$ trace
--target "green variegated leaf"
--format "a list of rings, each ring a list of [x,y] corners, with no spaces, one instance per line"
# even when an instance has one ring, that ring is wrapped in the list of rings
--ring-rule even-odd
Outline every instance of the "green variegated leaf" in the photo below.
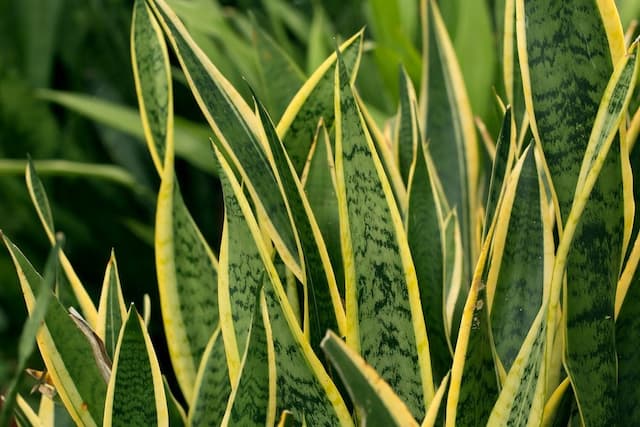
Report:
[[[57,299],[52,298],[45,317],[43,326],[37,337],[38,346],[56,391],[75,422],[80,425],[91,426],[102,426],[104,402],[107,386],[97,365],[89,342]],[[21,252],[5,235],[4,242],[13,260],[20,282],[27,307],[30,311],[34,309],[35,299],[34,291],[42,279],[37,272]]]
[[[214,145],[218,161],[232,188],[261,257],[267,273],[267,283],[264,288],[269,321],[264,326],[270,325],[275,354],[277,378],[277,402],[276,413],[281,413],[284,409],[291,411],[298,420],[307,419],[310,425],[328,426],[337,425],[352,425],[351,417],[336,387],[327,374],[300,327],[271,258],[271,251],[266,247],[263,236],[243,191],[232,172],[229,165],[217,146]]]
[[[156,261],[161,310],[172,364],[182,391],[187,400],[191,400],[198,365],[211,335],[218,325],[217,261],[185,205],[174,172],[173,97],[170,77],[168,53],[158,23],[144,1],[138,0],[135,7],[132,35],[132,54],[142,122],[148,146],[161,180],[157,206],[155,235]]]
[[[458,334],[458,330],[464,306],[469,289],[467,284],[462,282],[462,269],[463,251],[457,214],[455,209],[450,211],[444,220],[442,225],[443,231],[443,291],[444,319],[445,331],[451,354],[453,351]]]
[[[216,425],[222,420],[231,390],[231,386],[225,353],[224,343],[219,328],[212,335],[207,345],[200,364],[193,392],[193,399],[189,402],[188,425],[192,426],[209,425]]]
[[[336,65],[336,54],[333,53],[315,70],[296,94],[285,111],[277,126],[277,131],[284,144],[296,171],[300,174],[305,164],[313,139],[318,121],[322,119],[327,127],[331,128],[335,120],[333,106],[334,73]],[[362,30],[340,45],[340,48],[344,61],[354,81],[358,70],[362,54],[363,36]]]
[[[164,389],[167,402],[168,414],[168,421],[170,427],[182,427],[187,425],[187,420],[186,415],[184,410],[180,404],[177,400],[170,388],[167,380],[164,374],[162,377],[163,381]]]
[[[562,290],[563,301],[564,362],[574,389],[582,423],[607,426],[615,420],[617,409],[615,398],[617,394],[617,363],[615,349],[614,300],[622,253],[623,215],[619,145],[613,143],[627,107],[638,73],[637,42],[618,63],[604,92],[586,148],[586,152],[577,181],[578,185],[558,248],[551,283],[549,316],[554,316]],[[566,269],[568,279],[562,280]]]
[[[29,160],[25,172],[27,187],[32,201],[49,240],[52,246],[56,244],[55,229],[53,219],[45,189],[40,179],[37,174],[33,163]],[[75,298],[80,306],[81,310],[91,327],[95,328],[97,321],[97,311],[95,306],[84,286],[82,284],[70,262],[62,250],[58,251],[59,261],[73,292]]]
[[[490,227],[477,263],[472,282],[465,304],[454,354],[450,388],[447,401],[446,426],[466,426],[486,423],[499,393],[498,375],[493,356],[495,350],[489,322],[489,308],[487,302],[487,275],[490,244],[494,236],[497,220]],[[508,187],[514,188],[520,177],[526,156],[522,156],[511,173]]]
[[[463,264],[463,282],[468,283],[477,254],[476,219],[479,160],[478,159],[478,147],[473,119],[461,72],[449,37],[436,2],[432,0],[422,0],[423,50],[423,73],[420,99],[421,115],[421,127],[424,131],[424,138],[430,142],[430,153],[436,161],[435,165],[449,203],[457,209],[464,251]]]
[[[344,65],[340,64],[335,75],[336,143],[336,175],[343,257],[345,268],[345,291],[347,322],[347,343],[363,357],[386,380],[412,411],[413,417],[421,419],[434,391],[427,338],[416,275],[402,221],[391,188],[353,96]]]
[[[380,377],[378,373],[355,352],[351,349],[337,336],[333,332],[329,331],[323,340],[321,346],[337,370],[340,376],[356,406],[358,419],[362,425],[407,426],[414,426],[418,425],[404,402],[396,395],[391,387]]]
[[[422,142],[422,138],[417,109],[417,102],[414,88],[412,83],[404,68],[402,68],[399,74],[400,99],[395,138],[394,145],[396,152],[396,156],[404,184],[408,186],[411,165],[414,163],[414,156]]]
[[[511,180],[505,181],[506,187],[500,208],[497,213],[496,224],[493,237],[491,259],[487,277],[488,296],[492,333],[498,358],[506,371],[509,371],[542,305],[545,274],[545,233],[551,233],[550,224],[546,231],[543,217],[548,212],[541,193],[533,146],[531,145],[525,150],[523,166],[517,181]]]
[[[169,426],[168,410],[164,386],[157,358],[148,333],[142,319],[133,305],[129,309],[120,333],[113,363],[113,368],[107,391],[105,404],[104,421],[104,426],[119,426],[146,425]]]
[[[516,29],[516,0],[504,0],[504,20],[502,46],[502,67],[503,80],[505,88],[506,98],[511,108],[511,112],[517,133],[524,133],[525,129],[525,117],[526,113],[518,53]]]
[[[257,54],[259,67],[258,72],[262,89],[262,93],[271,116],[275,118],[280,118],[299,88],[305,83],[306,78],[302,72],[295,63],[279,45],[265,32],[257,24],[253,35],[254,46]]]
[[[265,220],[272,238],[282,258],[290,269],[301,279],[302,275],[301,260],[295,231],[288,213],[286,202],[283,198],[277,179],[272,170],[271,157],[267,155],[258,119],[239,94],[197,46],[175,14],[163,0],[153,2],[152,7],[176,53],[198,104],[218,140],[233,159],[234,165],[239,171],[257,209]]]
[[[172,137],[168,134],[173,132],[172,91],[170,66],[166,44],[160,28],[147,4],[142,0],[137,0],[134,4],[131,33],[131,50],[133,70],[142,124],[149,151],[156,169],[160,175],[164,166],[167,140]]]
[[[337,200],[335,185],[334,157],[328,130],[323,121],[319,126],[310,151],[309,157],[301,178],[304,187],[305,193],[315,217],[327,248],[328,255],[331,261],[340,295],[344,295],[344,276],[340,245],[339,222]]]
[[[0,426],[8,425],[15,407],[16,409],[16,414],[22,415],[27,418],[30,407],[25,411],[20,411],[20,407],[16,405],[18,396],[18,391],[23,377],[23,373],[32,354],[36,346],[36,336],[46,315],[49,304],[53,296],[52,290],[56,275],[57,261],[60,242],[58,242],[52,249],[48,258],[43,277],[39,283],[33,283],[33,292],[37,292],[32,306],[28,307],[29,311],[29,315],[23,327],[18,343],[18,358],[15,373],[0,398],[2,405],[0,409]]]
[[[449,370],[451,365],[451,353],[445,321],[444,266],[444,221],[441,202],[437,191],[438,181],[432,161],[426,148],[421,143],[415,147],[417,151],[409,179],[408,204],[406,223],[408,242],[415,265],[423,313],[428,330],[431,360],[435,382],[440,381]]]
[[[450,377],[450,372],[448,372],[442,380],[428,408],[423,421],[420,427],[434,427],[437,423],[442,424],[444,413],[444,408],[442,403],[448,390]]]
[[[277,174],[279,175],[284,194],[289,206],[294,225],[297,230],[301,249],[304,256],[304,273],[303,288],[305,293],[304,297],[304,321],[303,328],[313,348],[318,350],[323,334],[330,329],[344,333],[346,328],[344,311],[328,254],[319,228],[293,165],[288,157],[284,146],[280,140],[270,119],[261,103],[256,100],[261,123],[264,127]]]
[[[512,116],[512,110],[509,106],[505,112],[502,124],[496,145],[496,154],[493,163],[490,182],[485,210],[485,216],[483,236],[484,238],[494,218],[505,185],[508,174],[511,169],[516,152],[515,141],[516,141],[515,128],[515,123]]]
[[[256,303],[251,328],[240,371],[239,378],[232,391],[222,423],[224,425],[265,425],[270,426],[274,424],[276,413],[276,371],[274,355],[274,344],[271,329],[268,323],[268,314],[264,294],[260,293],[260,296]]]
[[[242,355],[246,345],[249,332],[251,328],[251,319],[255,312],[256,295],[264,282],[265,274],[265,269],[261,259],[232,188],[224,172],[219,172],[224,196],[225,215],[220,252],[220,260],[218,276],[218,292],[220,316],[220,321],[231,383],[236,384],[239,373]]]
[[[109,357],[113,358],[117,344],[119,333],[127,313],[117,268],[117,264],[113,249],[106,269],[103,282],[98,311],[98,320],[96,328],[96,333],[104,343],[106,351]]]

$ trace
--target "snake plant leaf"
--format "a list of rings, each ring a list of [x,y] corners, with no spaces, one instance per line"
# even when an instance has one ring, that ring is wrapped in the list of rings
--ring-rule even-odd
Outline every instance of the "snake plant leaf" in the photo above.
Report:
[[[618,421],[620,425],[633,425],[640,422],[640,409],[636,403],[640,397],[640,391],[636,385],[640,379],[640,359],[638,355],[636,338],[640,332],[640,270],[636,269],[629,279],[629,284],[619,310],[616,321],[616,348],[618,359],[618,393],[617,397],[618,407]],[[636,256],[630,256],[629,262],[639,254],[636,249]],[[639,247],[639,238],[634,246]]]
[[[96,329],[96,333],[105,344],[106,351],[109,357],[113,358],[117,344],[119,333],[127,313],[119,277],[115,255],[113,249],[105,273],[101,293],[98,311],[98,320]]]
[[[499,387],[496,369],[493,357],[495,351],[489,321],[489,307],[487,303],[487,264],[490,246],[496,226],[494,221],[488,232],[478,261],[476,265],[472,283],[464,307],[454,354],[450,388],[447,400],[446,413],[446,426],[485,424],[498,397]],[[512,184],[518,182],[521,174],[526,156],[522,156],[514,167],[509,179]]]
[[[414,418],[422,419],[426,406],[433,396],[434,389],[426,330],[423,317],[416,274],[403,224],[389,183],[380,160],[356,104],[344,65],[340,64],[335,73],[336,159],[336,177],[345,277],[345,291],[347,323],[347,343],[363,357],[385,379],[412,411]]]
[[[524,162],[517,181],[509,180],[496,221],[493,238],[491,260],[487,279],[488,295],[492,333],[498,357],[505,370],[509,371],[542,305],[545,274],[545,232],[551,233],[549,224],[549,230],[545,230],[543,218],[546,212],[546,205],[541,198],[541,193],[533,146],[530,145],[525,151]]]
[[[198,370],[198,374],[194,388],[192,400],[189,402],[188,425],[198,426],[203,425],[217,425],[223,417],[229,396],[231,392],[231,386],[225,353],[223,338],[219,328],[211,336],[204,353]]]
[[[245,348],[251,326],[251,319],[255,311],[256,296],[264,281],[265,269],[234,192],[224,172],[219,172],[223,192],[225,212],[220,251],[218,279],[218,292],[221,330],[229,369],[230,382],[236,384],[240,369],[242,353]]]
[[[612,60],[616,61],[624,54],[623,37],[619,21],[616,26],[613,0],[595,4],[589,0],[581,0],[569,3],[560,3],[547,0],[528,1],[516,0],[518,50],[528,115],[534,136],[542,146],[551,175],[562,217],[566,221],[574,194],[579,170],[591,129],[601,98],[613,69]]]
[[[309,336],[310,343],[314,349],[319,349],[319,345],[323,335],[328,329],[344,332],[346,328],[344,311],[331,264],[323,238],[303,189],[292,163],[288,157],[285,147],[278,137],[276,130],[263,105],[256,99],[257,110],[274,160],[275,169],[281,181],[285,197],[288,202],[292,218],[298,233],[301,248],[304,255],[304,305],[305,321],[304,330]]]
[[[397,123],[396,135],[394,145],[396,151],[396,155],[404,184],[408,185],[410,169],[414,159],[414,155],[417,151],[418,146],[422,140],[418,119],[416,95],[413,85],[405,69],[401,68],[399,75],[400,99]]]
[[[615,419],[617,411],[615,402],[617,365],[615,350],[614,300],[622,253],[623,213],[620,179],[620,147],[613,143],[627,107],[637,77],[638,67],[636,43],[618,63],[604,92],[589,139],[577,184],[576,192],[557,251],[551,283],[551,304],[557,306],[561,290],[564,297],[562,303],[565,310],[563,325],[565,338],[564,361],[575,393],[582,422],[606,425]],[[563,282],[565,267],[567,271],[567,280]]]
[[[423,421],[420,427],[433,427],[436,425],[441,425],[444,418],[444,408],[442,404],[443,399],[448,390],[450,377],[450,372],[448,372],[442,380],[428,408]]]
[[[161,311],[171,359],[181,389],[187,400],[191,400],[198,366],[210,336],[218,325],[217,261],[189,212],[183,200],[174,170],[173,100],[168,55],[158,22],[143,0],[138,0],[135,7],[132,35],[133,58],[141,117],[149,149],[161,179],[157,205],[155,239],[157,271]]]
[[[102,426],[104,403],[107,386],[98,368],[89,343],[81,331],[75,326],[68,313],[54,296],[49,304],[42,328],[38,333],[37,340],[39,349],[55,388],[74,421],[79,425],[94,426]],[[35,290],[42,281],[41,277],[18,248],[4,235],[4,242],[13,260],[19,279],[27,307],[30,311],[34,309],[35,301]]]
[[[299,88],[305,83],[306,77],[297,65],[279,45],[265,32],[257,24],[252,38],[259,62],[258,73],[260,79],[263,97],[270,113],[271,117],[279,119],[282,115]]]
[[[172,91],[170,66],[166,44],[160,27],[144,0],[137,0],[134,4],[131,33],[131,52],[134,77],[142,125],[150,154],[157,171],[161,174],[165,161],[165,155],[168,133],[173,132]]]
[[[330,137],[326,126],[323,121],[319,126],[309,153],[309,159],[302,174],[301,179],[308,200],[324,240],[334,273],[340,294],[344,296],[344,279],[343,266],[340,245],[339,221],[335,179],[334,158]]]
[[[36,346],[36,336],[45,317],[50,301],[53,296],[52,290],[56,275],[55,272],[57,265],[56,261],[59,249],[59,242],[52,249],[47,261],[43,277],[39,284],[33,283],[37,287],[32,290],[37,293],[32,307],[29,307],[29,315],[24,325],[18,341],[17,364],[14,375],[10,380],[2,397],[2,406],[0,409],[0,425],[8,425],[12,413],[17,402],[18,391],[24,371],[31,356]]]
[[[443,248],[444,244],[444,221],[441,202],[438,196],[437,181],[434,167],[427,149],[422,143],[418,143],[414,166],[409,177],[408,204],[406,223],[408,242],[415,265],[423,313],[428,330],[431,360],[434,379],[438,383],[450,369],[452,358],[445,325],[444,262]]]
[[[410,411],[405,404],[371,366],[366,363],[362,358],[334,333],[329,331],[323,340],[321,346],[335,367],[355,404],[357,416],[361,425],[410,426],[418,426]]]
[[[140,112],[130,107],[114,103],[94,97],[76,93],[42,89],[38,93],[41,98],[59,105],[97,122],[132,136],[141,141],[145,139],[144,130],[140,120]],[[210,133],[207,127],[180,117],[174,118],[175,147],[176,155],[184,159],[192,165],[205,172],[214,173],[214,168],[210,160],[210,151],[207,144]]]
[[[181,427],[187,425],[187,418],[184,410],[174,395],[171,389],[165,376],[162,376],[165,394],[167,402],[168,414],[168,421],[170,427]]]
[[[546,370],[545,359],[546,317],[546,305],[540,309],[518,354],[512,364],[497,401],[488,420],[488,425],[541,425],[545,400],[545,374]]]
[[[14,412],[15,419],[19,426],[24,427],[33,427],[44,426],[42,422],[38,415],[24,398],[20,394],[16,394],[16,406]],[[6,400],[3,404],[3,408],[7,405]]]
[[[227,161],[218,146],[214,142],[214,148],[221,168],[231,185],[253,236],[254,242],[259,251],[266,270],[268,279],[264,288],[269,318],[265,325],[271,325],[272,336],[275,353],[277,380],[276,414],[285,410],[291,411],[298,420],[307,419],[311,425],[331,426],[336,425],[353,425],[351,417],[335,385],[329,377],[302,331],[290,304],[272,260],[271,252],[268,248],[249,204]]]
[[[288,209],[277,180],[272,169],[271,159],[266,152],[257,117],[237,92],[194,42],[176,15],[163,0],[156,0],[151,5],[177,55],[198,104],[214,133],[217,140],[225,146],[225,152],[229,153],[262,217],[266,220],[267,227],[279,253],[287,265],[298,277],[302,277],[302,270],[297,238],[288,213]]]
[[[467,285],[462,282],[462,265],[463,251],[460,232],[460,228],[456,210],[452,208],[446,216],[443,222],[443,247],[442,251],[443,255],[443,287],[444,323],[447,341],[452,354],[453,352],[464,305],[469,289]]]
[[[421,127],[424,131],[424,138],[430,142],[430,151],[433,158],[437,159],[436,168],[449,203],[457,209],[464,251],[463,280],[468,283],[473,263],[477,256],[476,239],[476,221],[478,174],[479,167],[478,146],[472,113],[461,73],[452,44],[435,0],[423,0],[421,4],[423,25],[423,74],[420,101],[422,121]]]
[[[277,125],[277,131],[298,174],[302,172],[312,143],[318,121],[321,117],[328,129],[334,125],[333,97],[334,85],[334,74],[337,58],[334,52],[314,71],[292,99]],[[358,71],[363,47],[363,31],[361,30],[340,45],[339,50],[354,82]]]
[[[615,204],[615,200],[622,204],[620,177],[620,151],[619,140],[613,143],[615,135],[625,114],[638,75],[637,42],[618,65],[604,94],[595,122],[581,169],[576,194],[569,219],[573,219],[574,210],[578,206],[586,204],[575,233],[567,262],[568,281],[565,285],[563,306],[566,307],[565,362],[575,393],[582,421],[588,424],[595,422],[609,423],[619,413],[615,402],[617,366],[614,315],[615,296],[618,274],[623,255],[622,250],[623,219],[620,210],[605,209]],[[595,231],[599,237],[595,242],[593,236]]]
[[[509,105],[512,111],[512,117],[515,123],[515,127],[518,133],[524,133],[524,124],[526,112],[518,52],[516,26],[516,0],[504,0],[504,17],[502,53],[502,73],[506,96]]]
[[[104,419],[104,426],[154,425],[167,427],[169,423],[169,417],[164,385],[160,370],[159,364],[148,333],[142,319],[132,304],[128,312],[119,335],[118,342],[113,363],[113,368],[106,395]]]
[[[274,425],[276,413],[276,369],[274,355],[274,343],[268,323],[268,313],[264,296],[261,292],[259,300],[254,304],[255,308],[250,333],[245,350],[239,377],[230,396],[222,425],[235,425],[239,426],[252,425]]]
[[[32,201],[49,240],[52,246],[56,244],[55,230],[53,218],[45,189],[36,171],[32,161],[30,159],[27,163],[25,175],[28,190]],[[58,251],[60,264],[65,273],[74,295],[85,317],[91,326],[95,327],[97,320],[97,310],[87,291],[80,281],[73,267],[62,250]]]
[[[515,122],[513,119],[511,106],[505,112],[500,132],[497,139],[496,148],[496,154],[493,163],[490,182],[485,210],[485,217],[483,233],[484,238],[492,222],[506,183],[506,179],[514,161],[515,153],[515,143],[516,135]]]
[[[277,425],[279,427],[297,427],[302,425],[302,423],[298,423],[293,414],[293,413],[287,410],[282,411],[282,412]]]

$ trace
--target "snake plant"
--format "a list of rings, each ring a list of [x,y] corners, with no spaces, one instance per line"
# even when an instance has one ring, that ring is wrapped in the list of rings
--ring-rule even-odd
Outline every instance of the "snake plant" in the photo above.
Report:
[[[31,162],[26,169],[27,187],[54,251],[46,274],[42,277],[7,236],[3,238],[17,271],[28,310],[43,326],[25,328],[25,342],[35,337],[46,368],[40,383],[47,391],[37,412],[18,394],[14,413],[21,425],[52,425],[69,418],[78,425],[293,425],[476,426],[635,425],[640,423],[640,361],[635,345],[640,329],[640,283],[636,272],[640,256],[633,175],[640,166],[633,156],[640,120],[633,96],[638,76],[637,43],[625,38],[614,0],[505,0],[500,3],[503,96],[495,101],[503,119],[495,140],[485,131],[479,141],[459,62],[436,1],[420,1],[421,73],[399,71],[397,114],[381,122],[356,87],[365,36],[362,30],[343,42],[296,89],[294,64],[267,34],[261,71],[272,85],[267,105],[250,88],[235,88],[199,46],[166,0],[135,0],[130,46],[143,134],[160,181],[155,222],[155,257],[162,319],[172,367],[160,365],[143,316],[126,302],[126,286],[120,285],[115,254],[108,263],[99,302],[93,302],[58,241],[45,190]],[[198,162],[217,172],[224,194],[224,223],[220,248],[210,248],[183,200],[174,164],[180,136],[174,121],[171,50],[208,126],[209,146]],[[57,295],[64,288],[72,290],[79,313],[62,305]],[[162,377],[169,368],[175,373],[177,388]]]

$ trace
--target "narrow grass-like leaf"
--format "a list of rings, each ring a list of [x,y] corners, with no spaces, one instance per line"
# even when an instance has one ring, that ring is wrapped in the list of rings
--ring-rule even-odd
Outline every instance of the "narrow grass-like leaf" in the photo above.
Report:
[[[274,161],[275,169],[280,178],[285,197],[290,208],[292,218],[298,233],[301,249],[304,256],[304,279],[303,284],[306,295],[304,296],[305,330],[314,349],[319,349],[319,345],[323,335],[329,329],[344,333],[346,328],[344,311],[331,264],[323,238],[301,184],[297,176],[293,165],[288,157],[284,146],[280,140],[272,123],[262,104],[256,99],[258,113],[265,132]]]
[[[33,163],[29,160],[25,172],[27,187],[32,201],[50,242],[52,246],[56,244],[55,229],[53,218],[44,186],[37,174]],[[61,249],[59,252],[59,260],[73,291],[75,297],[85,317],[91,326],[95,328],[97,321],[97,311],[95,306],[68,259]]]
[[[104,402],[107,386],[98,368],[89,343],[83,334],[75,325],[67,312],[54,297],[50,302],[42,327],[37,336],[38,347],[54,386],[74,421],[79,425],[94,426],[102,425]],[[34,290],[42,279],[37,272],[21,252],[5,235],[4,242],[12,257],[21,285],[27,308],[32,311],[35,304]]]
[[[120,330],[127,313],[117,268],[117,265],[113,249],[106,269],[103,282],[98,311],[98,320],[96,328],[96,333],[103,340],[108,355],[112,358],[114,357]]]
[[[212,335],[208,343],[198,370],[198,374],[193,392],[193,399],[189,402],[188,425],[194,426],[207,425],[218,425],[224,414],[228,399],[231,392],[231,386],[225,353],[224,343],[219,328]]]
[[[331,331],[329,331],[323,340],[321,346],[337,370],[357,408],[357,414],[361,425],[410,426],[418,426],[410,411],[401,399],[396,395],[391,387],[380,377],[378,373]]]
[[[168,410],[164,386],[157,358],[148,333],[142,319],[132,304],[128,312],[119,336],[105,403],[104,426],[142,426],[146,425],[169,426]]]
[[[462,269],[463,251],[457,214],[455,208],[446,215],[443,224],[443,299],[446,337],[447,337],[451,353],[453,352],[464,305],[469,288],[467,284],[462,282]]]
[[[542,200],[537,169],[533,147],[529,146],[525,151],[524,163],[517,182],[509,180],[496,221],[496,227],[494,231],[490,266],[487,281],[492,333],[498,357],[507,372],[510,368],[519,351],[543,302],[545,255],[543,219],[545,204]]]
[[[335,73],[336,157],[336,178],[346,287],[347,343],[355,350],[386,380],[412,411],[415,418],[422,419],[427,404],[433,396],[434,390],[427,336],[422,311],[417,279],[404,228],[391,188],[353,96],[344,65],[340,64]]]
[[[324,369],[303,333],[288,300],[287,296],[271,258],[271,251],[266,247],[263,236],[247,200],[229,165],[217,146],[214,146],[221,169],[228,178],[260,254],[267,273],[268,282],[264,287],[275,352],[277,379],[277,414],[286,409],[290,411],[300,420],[306,418],[311,425],[352,425],[351,417],[337,389]]]
[[[229,399],[225,416],[222,421],[222,425],[271,425],[275,424],[276,408],[276,381],[275,352],[271,329],[268,323],[268,313],[264,296],[261,292],[256,302],[252,324],[240,371],[239,380],[235,385]]]
[[[148,146],[161,179],[157,208],[155,237],[156,255],[156,266],[162,315],[171,360],[182,391],[187,400],[191,400],[196,374],[196,369],[211,335],[218,325],[217,261],[185,205],[174,172],[173,100],[168,55],[159,25],[144,0],[137,0],[132,30],[132,54],[142,121]]]
[[[437,161],[436,168],[449,203],[457,209],[464,251],[463,280],[467,283],[477,254],[476,223],[478,172],[479,167],[478,148],[473,117],[462,77],[452,44],[435,0],[422,0],[423,28],[423,43],[424,55],[422,90],[420,99],[422,122],[426,140],[430,141],[430,152]]]
[[[272,170],[271,159],[266,152],[258,119],[239,94],[204,54],[191,38],[177,16],[163,0],[156,0],[152,6],[179,59],[193,93],[200,108],[212,129],[217,140],[225,147],[225,152],[233,158],[234,165],[239,171],[258,210],[264,219],[274,242],[282,258],[290,269],[295,272],[297,277],[302,277],[302,270],[297,239],[277,178]]]
[[[50,301],[53,296],[52,290],[56,275],[57,260],[59,248],[59,242],[52,249],[48,258],[43,277],[39,284],[33,283],[34,287],[33,292],[37,292],[33,306],[29,308],[29,315],[24,325],[18,341],[18,358],[14,376],[10,380],[5,393],[2,397],[2,406],[0,409],[0,426],[8,425],[10,419],[16,403],[16,399],[18,395],[18,391],[25,368],[36,346],[36,336],[39,330],[41,324],[44,320]]]
[[[449,370],[451,365],[451,351],[447,336],[448,329],[445,325],[444,262],[444,221],[441,202],[438,196],[437,177],[427,149],[420,143],[416,147],[415,161],[409,177],[408,204],[406,223],[408,242],[412,256],[416,261],[415,268],[420,292],[421,304],[428,331],[432,368],[435,382],[440,381]]]
[[[323,121],[319,126],[316,134],[314,143],[311,148],[308,160],[302,175],[301,180],[308,200],[322,234],[333,269],[340,294],[344,296],[344,277],[339,234],[339,219],[335,184],[334,156],[328,131]]]
[[[335,51],[315,70],[296,94],[283,114],[277,126],[277,131],[298,174],[302,171],[312,143],[318,121],[322,118],[327,128],[331,128],[335,120],[333,106],[334,73],[337,59]],[[340,45],[340,50],[350,75],[355,81],[362,54],[363,32],[361,31]]]
[[[258,59],[258,73],[261,78],[262,92],[270,115],[275,118],[280,118],[299,88],[304,84],[306,78],[297,65],[277,43],[263,30],[257,25],[253,35],[253,40]]]

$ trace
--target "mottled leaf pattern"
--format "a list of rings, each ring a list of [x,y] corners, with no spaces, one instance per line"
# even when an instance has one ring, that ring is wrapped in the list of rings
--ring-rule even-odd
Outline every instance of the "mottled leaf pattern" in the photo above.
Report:
[[[113,250],[107,266],[103,282],[98,311],[98,323],[96,329],[97,335],[101,338],[104,343],[106,351],[109,357],[113,358],[116,349],[119,333],[127,313],[118,273],[116,259]]]
[[[119,338],[113,365],[113,369],[107,392],[104,421],[104,426],[146,426],[150,425],[165,426],[169,425],[168,411],[164,385],[160,372],[159,365],[148,334],[142,319],[132,305],[123,324]]]

